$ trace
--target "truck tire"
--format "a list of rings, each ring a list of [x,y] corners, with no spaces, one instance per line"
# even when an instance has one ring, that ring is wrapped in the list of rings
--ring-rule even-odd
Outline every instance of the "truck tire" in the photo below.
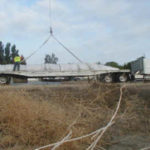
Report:
[[[113,79],[112,75],[108,74],[110,75],[106,74],[104,77],[104,82],[108,83],[112,83]]]
[[[9,84],[10,82],[10,78],[9,77],[5,77],[1,76],[0,78],[0,82],[1,86],[3,84]]]
[[[121,76],[120,74],[118,78],[119,82],[127,82],[128,78],[126,74],[121,74]]]

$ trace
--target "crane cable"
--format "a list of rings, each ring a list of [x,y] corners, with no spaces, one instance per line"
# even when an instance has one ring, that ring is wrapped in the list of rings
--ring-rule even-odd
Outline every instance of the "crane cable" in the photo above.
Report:
[[[39,48],[34,51],[27,57],[20,62],[20,63],[24,62],[34,55],[36,53],[47,43],[52,36],[53,33],[52,28],[52,5],[51,0],[49,0],[49,18],[50,30],[50,34],[46,40],[39,46]]]
[[[33,52],[27,57],[21,61],[21,63],[26,61],[27,60],[40,50],[49,40],[51,37],[51,35],[49,35],[47,39],[40,45],[38,49],[37,49]]]
[[[52,21],[52,2],[53,1],[49,0],[49,13],[50,27],[50,33],[53,39],[60,45],[68,52],[77,60],[81,63],[83,63],[73,52],[69,49],[61,42],[53,35]]]
[[[52,34],[53,39],[60,45],[68,52],[76,59],[81,63],[83,63],[75,54],[62,43],[53,35]]]
[[[51,27],[52,25],[52,5],[51,0],[49,0],[49,21]]]
[[[27,60],[31,57],[37,52],[48,42],[51,37],[60,45],[69,53],[77,60],[81,63],[83,63],[73,52],[69,49],[61,42],[55,37],[53,33],[52,22],[52,5],[51,0],[49,0],[49,14],[50,28],[50,35],[48,37],[42,44],[38,49],[33,52],[27,57],[20,62],[25,62]]]
[[[21,61],[21,63],[26,61],[27,60],[31,57],[43,47],[49,40],[50,39],[53,32],[52,29],[52,18],[51,20],[52,16],[52,11],[51,4],[51,0],[49,0],[49,18],[50,30],[50,34],[46,40],[40,45],[38,49],[33,52],[27,57]]]
[[[68,48],[54,36],[53,32],[52,23],[52,0],[49,0],[49,13],[50,27],[50,34],[53,39],[60,45],[69,53],[77,60],[81,63],[83,63],[83,61],[78,57]],[[85,63],[89,69],[90,71],[94,72],[95,75],[95,69],[92,68],[88,65],[90,64]]]
[[[51,36],[53,34],[52,23],[52,2],[53,1],[49,0],[49,18],[50,30],[50,31]]]

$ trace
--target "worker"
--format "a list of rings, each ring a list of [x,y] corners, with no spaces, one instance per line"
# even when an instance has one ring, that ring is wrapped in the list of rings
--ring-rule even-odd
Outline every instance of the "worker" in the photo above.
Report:
[[[17,70],[16,69],[16,67],[18,72],[20,69],[20,65],[21,59],[19,55],[17,54],[14,58],[14,66],[13,71]]]
[[[22,56],[20,57],[22,62],[24,59],[23,55],[20,55]]]

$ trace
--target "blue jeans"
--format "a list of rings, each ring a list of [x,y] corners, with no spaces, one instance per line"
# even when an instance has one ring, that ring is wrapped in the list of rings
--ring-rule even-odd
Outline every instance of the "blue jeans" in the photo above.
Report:
[[[20,63],[19,62],[15,62],[14,64],[13,71],[16,71],[16,67],[18,72],[19,70],[20,72]]]

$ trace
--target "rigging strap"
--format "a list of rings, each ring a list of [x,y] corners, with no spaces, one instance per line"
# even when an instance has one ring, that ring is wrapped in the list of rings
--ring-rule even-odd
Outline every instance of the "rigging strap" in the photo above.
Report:
[[[48,42],[51,37],[51,35],[49,35],[47,39],[43,42],[41,46],[27,57],[23,60],[20,62],[23,62],[27,60],[31,57],[37,52]]]
[[[62,43],[53,35],[52,34],[53,39],[59,44],[68,52],[76,59],[81,63],[83,63],[74,53],[70,50]]]
[[[23,62],[27,60],[31,57],[37,52],[48,42],[51,37],[60,45],[68,52],[77,60],[81,63],[84,63],[78,58],[80,57],[78,57],[69,49],[61,42],[54,36],[52,28],[52,11],[51,0],[49,0],[49,13],[50,27],[50,34],[47,39],[43,42],[41,46],[27,57],[23,60],[20,62]]]

